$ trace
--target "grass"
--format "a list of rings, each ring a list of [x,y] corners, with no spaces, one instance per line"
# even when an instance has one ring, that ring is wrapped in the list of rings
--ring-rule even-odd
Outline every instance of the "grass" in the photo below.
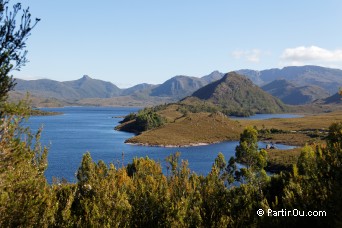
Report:
[[[284,144],[296,146],[302,146],[306,143],[308,143],[310,144],[314,142],[319,142],[322,140],[319,138],[312,138],[309,136],[305,134],[299,133],[280,133],[276,134],[270,134],[270,136],[265,138],[266,137],[261,137],[261,140],[265,142],[275,143],[280,144]]]
[[[176,104],[172,104],[165,109],[158,112],[159,114],[167,119],[168,123],[159,128],[144,132],[141,134],[126,141],[128,142],[140,144],[166,146],[178,146],[195,145],[201,143],[213,143],[232,140],[238,140],[241,133],[246,126],[255,126],[259,129],[274,129],[279,132],[271,134],[266,137],[262,137],[262,141],[270,141],[275,143],[279,143],[298,146],[302,146],[308,143],[320,142],[325,136],[330,125],[335,122],[342,121],[342,110],[328,113],[318,114],[310,114],[300,118],[293,118],[283,119],[277,118],[265,120],[243,120],[233,121],[222,114],[198,113],[190,113],[184,114],[179,111],[180,105]]]
[[[235,140],[239,140],[240,134],[246,126],[255,126],[259,129],[273,129],[272,133],[261,135],[260,140],[268,142],[279,143],[298,146],[297,148],[289,150],[280,150],[276,149],[268,150],[268,164],[266,170],[272,172],[279,172],[283,170],[291,170],[293,164],[296,164],[301,151],[301,147],[307,144],[322,143],[325,136],[327,135],[329,126],[333,123],[342,121],[342,111],[335,111],[327,113],[315,114],[307,114],[303,117],[299,118],[258,120],[232,120],[222,114],[218,113],[213,114],[207,113],[191,113],[183,114],[178,111],[179,105],[172,105],[166,109],[158,112],[168,120],[168,123],[161,127],[143,133],[127,140],[127,142],[140,144],[162,146],[192,146],[204,143],[209,144],[224,141]]]
[[[246,126],[255,126],[259,129],[265,128],[270,129],[274,128],[275,129],[280,129],[285,131],[289,131],[307,133],[311,131],[326,131],[332,123],[342,121],[342,111],[336,111],[322,114],[308,115],[300,118],[278,119],[278,118],[273,119],[261,120],[239,120],[241,124],[245,127]]]
[[[162,127],[144,132],[139,135],[127,140],[127,142],[151,145],[168,146],[186,146],[204,143],[213,143],[231,140],[239,140],[239,135],[243,129],[241,125],[236,121],[231,120],[222,114],[216,113],[217,114],[203,113],[189,113],[189,114],[178,118]]]
[[[173,122],[178,119],[182,117],[183,115],[182,113],[178,111],[179,107],[180,106],[176,104],[172,104],[167,107],[169,108],[159,111],[158,114],[159,114],[167,119],[168,122]]]
[[[281,150],[275,149],[267,150],[268,154],[268,163],[266,169],[267,171],[276,173],[282,170],[286,170],[290,171],[292,169],[292,165],[296,163],[297,163],[298,157],[300,156],[301,150],[303,148],[294,148],[296,149],[285,150]]]

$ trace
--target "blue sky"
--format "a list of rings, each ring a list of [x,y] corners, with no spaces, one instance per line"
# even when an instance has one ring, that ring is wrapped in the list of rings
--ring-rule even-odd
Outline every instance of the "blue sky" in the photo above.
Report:
[[[47,78],[60,81],[75,80],[86,74],[93,78],[110,81],[122,88],[145,82],[154,84],[161,83],[176,75],[203,76],[215,70],[226,72],[241,69],[254,69],[259,70],[294,65],[312,64],[337,68],[342,68],[342,0],[301,0],[276,1],[272,0],[209,1],[199,0],[146,1],[130,0],[123,1],[115,0],[90,1],[86,0],[61,0],[57,1],[35,0],[22,2],[24,6],[29,6],[33,17],[42,18],[30,37],[27,44],[29,63],[19,72],[12,72],[15,77],[26,79]]]

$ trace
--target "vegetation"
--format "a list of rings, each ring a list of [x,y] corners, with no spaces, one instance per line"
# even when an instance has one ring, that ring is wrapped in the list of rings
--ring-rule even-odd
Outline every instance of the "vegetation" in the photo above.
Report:
[[[124,130],[129,132],[140,133],[144,131],[150,130],[162,126],[166,123],[166,119],[157,113],[155,110],[158,110],[159,105],[155,107],[151,108],[145,108],[141,110],[136,114],[135,113],[131,113],[124,118],[121,122],[122,123],[121,125],[116,127],[115,129],[120,130]]]
[[[244,119],[234,120],[230,119],[223,113],[217,110],[210,102],[202,101],[192,97],[177,103],[156,106],[146,110],[155,111],[159,116],[165,120],[161,126],[142,132],[138,131],[139,135],[127,140],[127,142],[148,145],[173,146],[179,146],[194,145],[202,143],[212,143],[239,139],[239,135],[246,126],[256,126],[259,132],[259,139],[264,141],[299,146],[303,146],[307,143],[309,144],[322,142],[326,136],[329,125],[337,121],[342,121],[342,111],[336,111],[325,113],[306,115],[304,117],[284,119],[283,118],[262,120],[252,120]],[[130,114],[124,119],[122,124],[116,127],[117,130],[134,131],[137,127],[135,120],[137,114]]]
[[[214,104],[221,108],[224,113],[228,115],[237,115],[248,116],[257,113],[278,113],[286,111],[288,108],[281,101],[267,93],[255,85],[248,79],[234,72],[230,72],[223,77],[222,79],[212,83],[194,92],[192,96],[196,97],[200,99]]]
[[[335,123],[330,126],[326,144],[303,148],[297,162],[290,171],[267,177],[265,169],[269,155],[263,150],[259,150],[257,143],[258,134],[256,129],[252,127],[246,128],[241,135],[235,157],[226,162],[222,154],[219,154],[213,164],[211,172],[206,176],[200,176],[189,170],[187,161],[179,161],[179,153],[168,156],[167,161],[169,163],[167,176],[162,171],[161,164],[147,158],[135,158],[132,163],[121,167],[99,161],[95,163],[89,153],[85,154],[77,173],[77,184],[57,180],[51,185],[47,184],[44,174],[46,167],[47,150],[39,144],[40,131],[35,135],[20,127],[21,117],[8,113],[1,119],[0,164],[0,227],[22,226],[61,227],[70,226],[133,227],[220,227],[281,226],[285,227],[302,225],[329,226],[338,226],[341,222],[342,208],[340,191],[342,187],[341,177],[342,163],[342,123]],[[285,209],[289,211],[296,209],[300,211],[325,211],[327,217],[277,216],[267,216],[259,217],[256,213],[258,209],[278,211]],[[16,113],[29,113],[29,107],[23,104],[11,107],[17,109]],[[245,165],[238,170],[237,162]]]
[[[218,112],[213,114],[207,113],[190,113],[173,120],[173,122],[168,122],[162,127],[151,130],[129,139],[125,142],[140,144],[166,146],[183,146],[196,145],[206,143],[214,143],[226,140],[238,140],[240,134],[242,130],[241,125],[237,122],[229,119],[223,114]],[[175,114],[172,111],[168,116]]]
[[[162,126],[165,122],[165,120],[153,110],[146,108],[148,109],[144,109],[141,111],[139,111],[135,119],[138,131],[144,131],[156,128]]]
[[[13,9],[10,10],[9,0],[0,0],[0,47],[1,45],[0,54],[0,102],[3,102],[7,98],[8,92],[16,85],[12,77],[13,76],[9,76],[10,71],[15,70],[19,70],[27,61],[26,56],[25,43],[31,31],[37,23],[40,20],[36,18],[33,24],[31,22],[31,15],[28,9],[26,9],[21,12],[21,4],[19,3],[13,5]],[[20,25],[16,21],[18,17],[21,18]]]

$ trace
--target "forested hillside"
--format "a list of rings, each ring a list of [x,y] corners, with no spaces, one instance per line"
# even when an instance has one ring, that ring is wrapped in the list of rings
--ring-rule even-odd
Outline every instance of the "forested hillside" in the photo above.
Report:
[[[234,72],[230,72],[221,79],[210,84],[198,90],[192,94],[192,96],[212,103],[226,110],[232,114],[237,113],[247,113],[251,114],[256,113],[277,113],[282,112],[286,110],[286,106],[279,100],[267,93],[262,90],[257,86],[253,84],[251,80]]]

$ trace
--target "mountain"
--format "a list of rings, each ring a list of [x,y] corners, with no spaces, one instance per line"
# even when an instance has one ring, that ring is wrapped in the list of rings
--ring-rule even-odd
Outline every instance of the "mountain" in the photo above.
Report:
[[[235,72],[241,75],[243,75],[247,77],[251,80],[252,80],[253,83],[259,86],[263,85],[264,84],[266,83],[261,79],[261,72],[263,71],[259,71],[247,69],[241,69],[243,70],[239,70]]]
[[[265,85],[275,80],[284,79],[295,84],[299,86],[307,86],[311,85],[318,86],[324,89],[327,93],[332,94],[336,93],[342,84],[342,70],[323,67],[317,66],[309,66],[295,66],[285,67],[281,69],[272,69],[259,71],[249,70],[240,70],[236,72],[243,75],[244,75],[252,80],[256,84],[260,86]]]
[[[133,95],[139,93],[145,93],[149,94],[150,92],[150,90],[156,87],[158,85],[154,85],[146,83],[141,83],[143,84],[138,84],[132,87],[125,89],[123,89],[121,95],[124,96]],[[149,91],[149,92],[145,92],[148,91]]]
[[[321,103],[328,104],[342,104],[342,95],[338,94],[340,93],[335,93],[335,94],[322,100],[323,102]]]
[[[200,78],[207,82],[208,84],[212,82],[216,81],[220,79],[224,76],[224,73],[222,73],[218,71],[214,71],[210,74],[202,77]]]
[[[16,79],[17,84],[14,90],[18,92],[24,92],[28,91],[31,95],[49,98],[53,98],[65,100],[77,100],[85,98],[108,98],[120,95],[121,91],[118,87],[111,83],[91,78],[85,75],[80,79],[72,81],[60,82],[52,80],[47,79],[31,80],[26,80]]]
[[[190,95],[195,91],[211,82],[221,79],[223,77],[223,73],[217,72],[219,71],[215,71],[210,74],[202,77],[201,78],[188,76],[176,76],[166,81],[162,84],[153,89],[152,90],[150,94],[152,96],[173,97],[174,98],[180,99]]]
[[[311,103],[316,100],[325,98],[330,95],[323,89],[317,86],[312,85],[304,86],[298,86],[284,79],[275,80],[266,85],[261,87],[263,90],[276,97],[286,104],[297,105],[307,104]]]
[[[182,98],[191,94],[198,89],[202,87],[207,84],[206,81],[200,78],[195,77],[183,76],[176,76],[166,81],[162,84],[152,90],[150,95],[152,96],[173,97],[178,98]]]
[[[77,80],[71,81],[61,82],[65,85],[71,88],[78,94],[79,98],[108,98],[116,96],[119,96],[121,93],[121,89],[119,88],[115,85],[109,82],[106,82],[101,80],[93,79],[86,75],[85,74],[82,78]]]
[[[255,113],[267,113],[282,112],[286,110],[287,108],[281,101],[271,95],[267,93],[257,86],[253,84],[251,80],[234,72],[230,72],[221,79],[217,81],[211,83],[198,90],[192,94],[192,97],[195,97],[201,100],[208,101],[223,108],[224,109],[229,112],[235,112],[242,113],[247,112],[251,114],[250,112]]]
[[[23,94],[27,92],[37,97],[48,98],[53,98],[70,101],[75,101],[83,99],[98,98],[110,98],[124,96],[131,96],[135,99],[149,99],[156,100],[151,97],[162,97],[160,98],[176,101],[189,95],[198,89],[211,82],[222,78],[223,74],[217,71],[212,72],[212,73],[201,78],[186,76],[177,76],[170,79],[159,85],[155,85],[144,83],[125,89],[121,89],[110,82],[94,79],[86,75],[77,80],[60,82],[48,79],[28,80],[16,79],[17,84],[15,88],[15,91]]]
[[[77,99],[79,98],[79,94],[72,88],[66,85],[62,82],[47,79],[31,80],[26,80],[16,79],[15,82],[17,83],[14,89],[14,91],[26,93],[27,91],[31,94],[38,97],[54,98],[59,99]]]

